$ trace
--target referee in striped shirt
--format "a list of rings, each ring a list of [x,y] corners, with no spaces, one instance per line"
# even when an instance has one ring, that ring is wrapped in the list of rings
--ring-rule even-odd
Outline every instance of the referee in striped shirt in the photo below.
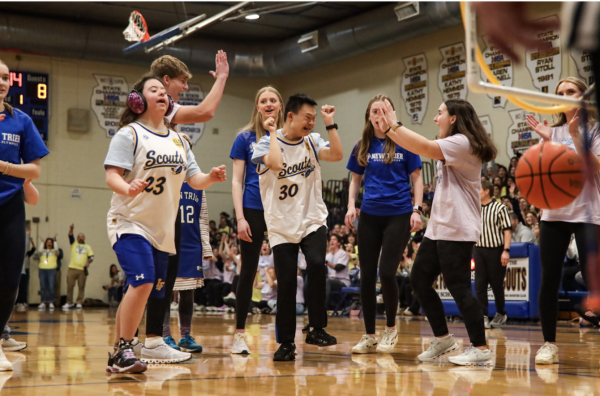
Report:
[[[504,280],[506,272],[506,267],[510,258],[509,254],[512,228],[509,213],[507,207],[491,198],[493,191],[493,184],[487,181],[483,181],[480,190],[481,206],[482,230],[480,238],[474,248],[473,254],[475,261],[475,288],[477,296],[483,310],[485,328],[499,328],[506,322],[507,316],[505,311]],[[495,298],[496,314],[490,324],[488,316],[488,283],[491,287]]]

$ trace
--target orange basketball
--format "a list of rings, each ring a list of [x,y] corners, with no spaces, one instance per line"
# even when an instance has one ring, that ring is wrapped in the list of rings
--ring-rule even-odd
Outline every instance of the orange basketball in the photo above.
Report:
[[[515,182],[522,196],[531,204],[538,208],[545,209],[555,209],[563,207],[571,203],[581,192],[585,183],[585,177],[583,171],[584,164],[582,158],[573,150],[567,146],[556,142],[548,142],[544,141],[529,148],[519,160],[515,173]]]

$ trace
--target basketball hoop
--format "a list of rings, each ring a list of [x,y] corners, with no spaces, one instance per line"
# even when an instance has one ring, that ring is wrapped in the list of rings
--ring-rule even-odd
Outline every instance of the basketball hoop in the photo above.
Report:
[[[147,25],[145,20],[141,13],[137,11],[133,11],[130,16],[129,20],[129,24],[123,32],[123,34],[126,40],[132,42],[143,42],[151,39],[147,31]]]

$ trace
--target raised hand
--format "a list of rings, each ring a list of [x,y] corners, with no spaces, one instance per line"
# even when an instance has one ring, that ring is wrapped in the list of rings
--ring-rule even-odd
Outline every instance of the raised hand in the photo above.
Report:
[[[229,65],[227,59],[227,55],[223,50],[219,50],[215,58],[215,71],[210,71],[210,73],[215,79],[221,76],[227,78],[229,74]]]
[[[529,126],[545,140],[551,140],[552,131],[548,124],[547,120],[543,119],[543,124],[538,121],[533,115],[527,113],[526,119]]]
[[[130,197],[135,197],[145,190],[144,189],[148,186],[148,183],[143,180],[139,179],[134,179],[130,184],[129,190],[127,195]]]
[[[274,118],[273,117],[269,117],[268,119],[263,122],[263,127],[269,131],[270,133],[271,134],[276,133],[277,127],[277,125]]]
[[[384,119],[388,126],[391,126],[398,121],[396,114],[396,113],[390,102],[386,99],[383,105],[378,107],[378,111],[381,116],[383,116]]]
[[[321,114],[325,123],[326,126],[332,125],[334,123],[335,107],[333,106],[328,105],[324,105],[321,110]]]
[[[580,113],[580,109],[577,109],[576,113],[574,115],[569,123],[569,131],[570,135],[574,138],[578,138],[580,135],[579,127],[580,123],[580,116],[579,118]]]
[[[222,166],[212,168],[209,175],[213,183],[218,182],[222,182],[226,181],[226,166],[224,165],[220,165]]]

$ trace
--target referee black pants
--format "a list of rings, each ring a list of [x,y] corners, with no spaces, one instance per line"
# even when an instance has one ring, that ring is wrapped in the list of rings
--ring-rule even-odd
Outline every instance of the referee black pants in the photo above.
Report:
[[[303,238],[300,243],[285,243],[273,247],[274,263],[277,280],[277,305],[276,328],[278,343],[294,342],[296,327],[296,296],[299,247],[301,248],[306,259],[309,282],[307,288],[306,303],[308,308],[309,322],[309,327],[320,329],[327,327],[327,314],[325,305],[326,299],[326,277],[327,271],[325,263],[327,244],[327,228],[323,226]]]
[[[483,314],[478,301],[472,292],[470,261],[475,242],[467,242],[434,240],[424,237],[417,254],[411,273],[411,285],[426,315],[435,336],[442,337],[449,333],[442,302],[439,296],[432,286],[437,277],[441,274],[446,285],[456,303],[463,318],[471,342],[475,347],[486,346],[486,341]]]
[[[488,316],[488,285],[490,285],[494,295],[496,310],[500,314],[505,315],[504,279],[506,274],[506,266],[502,266],[501,261],[501,256],[504,250],[503,246],[493,248],[475,247],[473,251],[473,256],[475,260],[475,286],[476,294],[483,311],[484,316]]]
[[[0,322],[0,332],[6,325],[11,315],[16,299],[24,263],[26,244],[25,215],[24,196],[21,189],[11,197],[8,202],[0,206]]]

